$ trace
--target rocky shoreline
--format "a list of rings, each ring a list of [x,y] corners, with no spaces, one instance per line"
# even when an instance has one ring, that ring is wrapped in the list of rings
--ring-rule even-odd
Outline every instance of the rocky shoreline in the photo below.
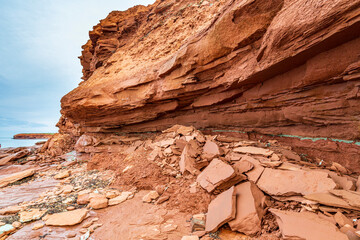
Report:
[[[61,99],[61,117],[57,125],[60,130],[47,141],[33,147],[0,149],[0,239],[85,239],[198,240],[276,240],[280,239],[335,240],[360,240],[360,57],[360,1],[346,0],[293,1],[173,0],[158,0],[150,6],[136,6],[126,11],[113,11],[89,32],[89,39],[82,49],[83,82]]]
[[[160,133],[152,133],[141,135],[113,136],[84,135],[60,155],[52,156],[61,147],[65,149],[65,142],[55,136],[44,145],[28,148],[0,149],[0,197],[0,210],[0,239],[30,239],[25,237],[49,239],[59,238],[92,239],[114,239],[120,235],[125,239],[204,239],[286,239],[295,237],[305,239],[357,239],[360,232],[359,180],[357,174],[337,163],[303,158],[288,146],[280,144],[277,140],[253,141],[244,138],[230,137],[222,134],[206,135],[190,126],[176,125]]]

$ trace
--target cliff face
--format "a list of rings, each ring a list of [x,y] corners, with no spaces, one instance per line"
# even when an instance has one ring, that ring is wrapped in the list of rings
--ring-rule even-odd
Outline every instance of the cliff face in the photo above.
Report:
[[[80,126],[82,132],[136,132],[161,130],[175,124],[192,125],[199,128],[234,129],[238,131],[318,137],[328,137],[355,140],[360,137],[360,0],[301,0],[291,1],[283,0],[265,1],[255,0],[233,1],[196,1],[192,0],[180,1],[165,0],[156,2],[148,7],[138,6],[123,12],[113,12],[90,31],[90,39],[84,46],[81,58],[85,82],[62,98],[62,120]]]

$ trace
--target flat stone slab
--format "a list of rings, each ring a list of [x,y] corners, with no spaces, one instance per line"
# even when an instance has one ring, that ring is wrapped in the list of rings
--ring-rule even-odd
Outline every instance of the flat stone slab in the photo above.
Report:
[[[344,234],[337,228],[335,224],[321,218],[317,215],[313,213],[309,212],[297,212],[285,211],[274,209],[270,209],[270,212],[274,214],[284,239],[295,239],[318,240],[324,239],[329,240],[348,240],[348,237]]]
[[[347,202],[343,199],[332,194],[327,192],[328,193],[318,193],[310,194],[303,197],[306,198],[306,199],[320,203],[324,205],[335,207],[345,208],[350,209],[360,210],[360,209],[352,206]]]
[[[232,187],[231,188],[224,192],[220,194],[212,201],[211,202],[208,207],[208,211],[206,220],[205,231],[208,232],[212,232],[216,231],[219,227],[231,220],[235,218],[236,208],[236,200],[235,189],[236,188]]]
[[[76,210],[59,213],[54,214],[46,216],[45,220],[45,224],[51,226],[70,226],[75,225],[80,223],[85,219],[88,212],[88,210],[84,208],[82,209],[78,209]]]
[[[270,156],[274,153],[271,150],[257,147],[247,146],[249,147],[239,147],[232,150],[235,152],[247,154],[260,155],[266,156]]]
[[[329,178],[327,173],[318,171],[305,171],[301,170],[293,171],[273,169],[269,168],[265,168],[265,169],[257,183],[258,187],[262,190],[270,195],[281,196],[306,195],[321,192],[326,192],[335,188],[336,186],[335,182],[330,178]]]
[[[349,205],[356,208],[360,208],[360,193],[355,191],[345,190],[333,189],[335,190],[330,190],[330,193],[336,196],[341,198],[346,201]]]

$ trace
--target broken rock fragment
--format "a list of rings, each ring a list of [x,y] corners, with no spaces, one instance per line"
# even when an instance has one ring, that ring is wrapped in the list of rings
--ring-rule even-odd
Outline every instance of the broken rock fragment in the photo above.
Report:
[[[226,155],[226,159],[230,161],[239,161],[244,155],[242,154],[231,152]]]
[[[76,210],[53,214],[46,217],[45,224],[51,226],[70,226],[75,225],[82,222],[86,217],[88,210],[83,208],[84,209],[78,209]]]
[[[186,170],[187,171],[194,175],[198,174],[199,170],[196,167],[196,160],[195,158],[199,155],[199,151],[197,148],[196,143],[191,143],[189,142],[184,148],[180,158],[179,165],[181,173],[184,174]]]
[[[142,198],[143,202],[149,203],[153,200],[157,199],[159,197],[159,193],[158,195],[157,191],[151,191],[148,193]]]
[[[343,233],[340,232],[336,225],[330,222],[319,217],[317,214],[309,212],[297,212],[285,211],[274,209],[270,209],[270,212],[274,214],[275,216],[281,232],[284,239],[295,239],[318,240],[324,239],[329,240],[348,240],[347,236]]]
[[[249,180],[255,182],[253,183],[257,183],[258,180],[263,172],[265,168],[261,165],[259,161],[254,158],[250,156],[245,156],[238,162],[242,163],[240,162],[246,161],[250,162],[253,166],[253,168],[249,171],[245,173],[247,177]]]
[[[335,190],[330,190],[330,193],[336,196],[341,198],[346,201],[349,205],[356,208],[360,208],[360,193],[358,192],[347,190],[343,190],[333,189]]]
[[[261,190],[252,182],[246,182],[235,186],[236,202],[236,212],[235,219],[229,222],[229,225],[232,230],[244,233],[251,236],[261,231],[261,220],[265,212],[264,208],[265,204],[265,197]]]
[[[97,196],[90,199],[89,207],[94,208],[92,209],[97,209],[106,208],[108,205],[108,199],[104,196]]]
[[[250,162],[246,160],[242,160],[244,161],[240,161],[234,164],[233,167],[234,168],[236,172],[240,174],[245,173],[253,169],[255,165]]]
[[[197,182],[205,189],[209,192],[213,191],[218,187],[222,188],[226,188],[226,186],[233,178],[237,177],[237,175],[234,169],[228,164],[218,159],[215,159],[211,161],[211,163],[198,175],[197,180]]]
[[[232,187],[231,188],[218,195],[214,200],[212,200],[208,207],[207,219],[206,220],[205,231],[208,232],[212,232],[216,231],[219,227],[226,223],[235,218],[236,208],[236,200],[235,189],[236,188]]]
[[[328,178],[328,174],[324,172],[316,171],[308,171],[298,170],[294,171],[266,168],[257,183],[259,188],[270,195],[281,196],[304,195],[316,193],[321,192],[326,192],[335,188],[336,186],[335,182],[330,178]]]

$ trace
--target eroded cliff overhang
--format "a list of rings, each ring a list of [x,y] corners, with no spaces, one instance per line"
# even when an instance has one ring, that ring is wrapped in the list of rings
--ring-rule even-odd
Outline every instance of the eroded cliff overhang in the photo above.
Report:
[[[193,125],[198,128],[233,128],[247,132],[254,131],[265,134],[287,134],[314,137],[329,137],[345,139],[360,139],[360,1],[346,0],[308,1],[304,0],[290,1],[283,0],[265,1],[256,0],[232,1],[206,1],[206,4],[198,5],[198,1],[172,1],[164,0],[152,5],[110,15],[98,25],[90,35],[91,39],[85,46],[82,59],[85,81],[62,99],[62,113],[64,118],[81,126],[83,132],[127,131],[134,132],[161,130],[175,124]],[[87,46],[93,50],[86,51]]]

